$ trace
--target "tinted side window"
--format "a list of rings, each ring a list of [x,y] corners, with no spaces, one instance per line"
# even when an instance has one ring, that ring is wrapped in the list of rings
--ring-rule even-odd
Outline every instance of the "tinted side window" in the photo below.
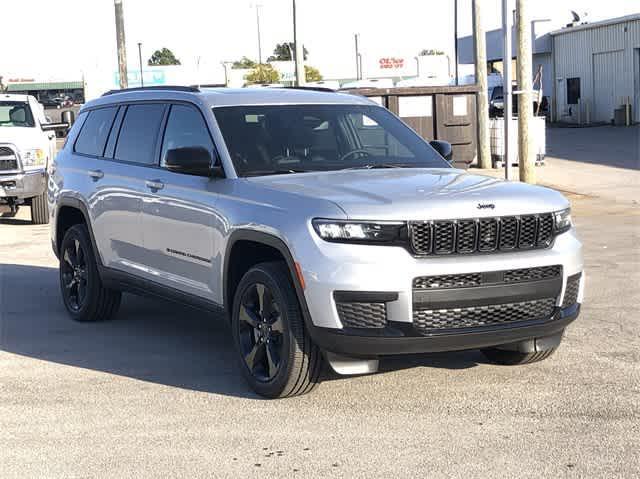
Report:
[[[161,166],[165,165],[166,154],[169,150],[184,147],[194,147],[198,146],[206,148],[210,153],[213,159],[214,155],[214,146],[206,125],[201,113],[193,107],[182,105],[172,105],[165,132],[162,150],[161,161]]]
[[[75,144],[75,152],[95,156],[102,156],[104,151],[105,146],[117,109],[116,107],[109,107],[96,110],[90,111]]]
[[[162,121],[165,105],[159,104],[141,104],[137,105],[130,105],[127,109],[120,131],[115,153],[115,158],[119,160],[144,164],[149,165],[156,164],[156,160],[154,154],[158,132]]]

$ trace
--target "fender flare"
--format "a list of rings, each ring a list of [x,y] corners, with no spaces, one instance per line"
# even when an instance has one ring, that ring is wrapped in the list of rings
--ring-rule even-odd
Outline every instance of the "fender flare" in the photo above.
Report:
[[[85,222],[90,238],[95,257],[98,264],[98,269],[101,273],[103,266],[99,251],[98,250],[93,231],[89,213],[87,207],[83,201],[75,197],[69,196],[62,196],[56,201],[55,220],[55,237],[52,238],[54,252],[58,257],[60,245],[57,242],[58,233],[59,217],[60,210],[65,207],[69,207],[80,211],[84,218]]]
[[[250,241],[262,244],[273,248],[279,252],[285,260],[304,319],[308,326],[313,326],[303,289],[296,272],[295,261],[291,253],[289,248],[282,239],[274,235],[249,229],[238,229],[233,232],[228,240],[224,258],[223,269],[223,300],[230,319],[232,312],[232,306],[233,298],[228,298],[228,290],[227,286],[230,267],[229,260],[230,254],[236,242],[241,241]]]

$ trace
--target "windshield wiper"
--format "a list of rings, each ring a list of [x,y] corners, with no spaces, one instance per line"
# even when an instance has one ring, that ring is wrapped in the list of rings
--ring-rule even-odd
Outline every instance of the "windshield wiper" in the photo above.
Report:
[[[411,168],[412,166],[407,165],[399,164],[379,163],[381,164],[367,164],[358,166],[343,168],[340,170],[352,170],[367,169],[365,170],[374,169],[382,169],[405,168]]]
[[[305,173],[313,170],[295,169],[277,169],[275,170],[269,170],[253,171],[249,172],[246,176],[255,176],[276,175],[286,174],[301,173]]]

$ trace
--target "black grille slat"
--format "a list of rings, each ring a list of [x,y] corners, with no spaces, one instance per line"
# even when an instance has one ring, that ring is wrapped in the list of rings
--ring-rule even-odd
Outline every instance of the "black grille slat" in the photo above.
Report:
[[[0,147],[0,171],[11,171],[18,170],[18,165],[17,156],[13,149],[8,147]]]
[[[534,281],[559,277],[562,275],[562,266],[558,265],[554,265],[552,266],[538,267],[517,269],[505,271],[504,276],[504,282],[511,283],[511,282]]]
[[[449,254],[454,252],[455,240],[455,224],[453,221],[443,222],[438,221],[434,223],[434,243],[433,250],[435,254]]]
[[[339,317],[344,327],[357,328],[383,328],[387,325],[386,316],[386,307],[385,303],[345,302],[338,302],[336,305]]]
[[[564,296],[562,306],[564,308],[571,306],[577,303],[578,299],[579,290],[581,273],[568,277]]]
[[[481,273],[470,273],[468,274],[462,274],[442,275],[419,277],[414,279],[413,284],[413,289],[426,289],[449,288],[479,286],[482,282],[482,277]]]
[[[7,156],[15,156],[15,154],[13,150],[11,148],[7,147],[1,147],[0,145],[0,157]]]
[[[447,254],[455,254],[490,253],[498,250],[503,251],[516,250],[539,249],[548,248],[553,243],[554,235],[554,222],[552,213],[536,215],[455,220],[445,220],[414,222],[409,222],[409,236],[413,253],[420,256],[432,254],[442,255]]]
[[[425,309],[415,309],[413,313],[413,321],[414,327],[420,334],[431,334],[442,330],[472,328],[487,326],[495,326],[533,320],[550,318],[554,312],[556,299],[552,298],[483,306],[474,306],[462,308],[433,310]]]

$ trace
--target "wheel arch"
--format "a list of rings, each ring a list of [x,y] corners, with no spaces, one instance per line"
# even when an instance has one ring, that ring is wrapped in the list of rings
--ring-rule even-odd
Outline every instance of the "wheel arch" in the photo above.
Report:
[[[102,263],[93,232],[87,207],[80,199],[72,197],[63,197],[58,200],[56,208],[55,221],[54,253],[58,256],[61,243],[65,233],[68,229],[76,224],[85,224],[89,233],[91,243],[99,269],[102,267]]]
[[[233,232],[228,241],[224,260],[223,273],[223,300],[228,318],[231,318],[235,290],[243,274],[252,266],[261,262],[277,259],[282,259],[286,264],[305,322],[310,325],[310,316],[304,293],[304,289],[297,275],[296,263],[290,249],[283,240],[274,235],[253,230],[241,229]],[[247,251],[248,246],[259,249],[247,257],[239,265],[234,263],[240,254]],[[269,252],[266,256],[262,257],[260,253]]]

